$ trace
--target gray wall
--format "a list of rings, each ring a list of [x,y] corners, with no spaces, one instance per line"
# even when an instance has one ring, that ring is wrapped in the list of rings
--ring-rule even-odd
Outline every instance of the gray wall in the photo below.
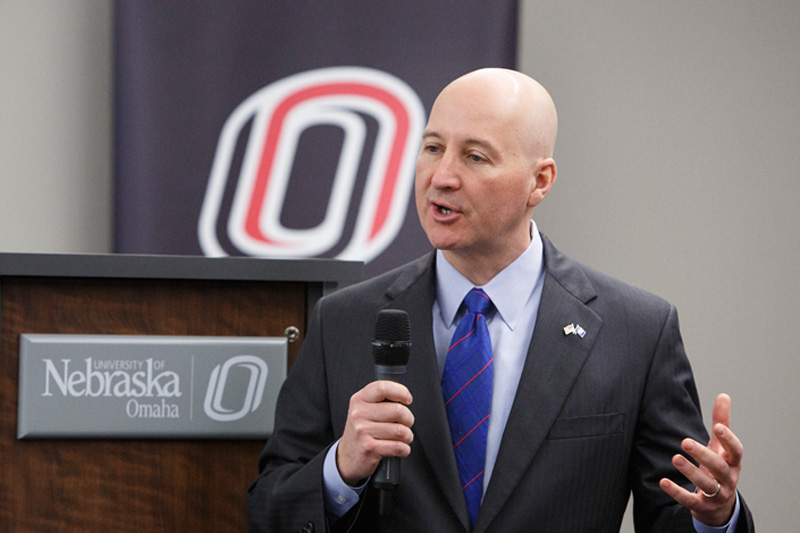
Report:
[[[679,0],[668,2],[560,0],[556,2],[523,2],[520,68],[549,87],[559,111],[560,129],[556,152],[559,173],[554,190],[534,214],[541,229],[564,251],[599,269],[668,298],[678,307],[685,344],[694,368],[707,421],[716,393],[727,392],[733,397],[733,428],[746,445],[740,488],[753,509],[760,531],[800,531],[798,427],[800,360],[794,322],[800,303],[800,244],[798,207],[800,180],[800,3],[791,1]]]
[[[718,391],[733,395],[733,427],[746,444],[745,464],[740,485],[763,531],[797,531],[800,519],[794,506],[800,491],[797,414],[800,398],[795,382],[800,375],[794,319],[800,296],[795,274],[800,258],[796,202],[800,197],[800,101],[800,2],[770,0],[642,2],[631,0],[537,2],[522,0],[520,68],[538,79],[552,92],[560,113],[560,133],[556,156],[559,172],[556,188],[534,215],[541,228],[567,253],[606,272],[666,297],[678,306],[686,346],[692,360],[707,416]],[[109,2],[83,0],[0,0],[0,251],[103,252],[111,247],[111,12]]]
[[[111,95],[112,54],[111,39],[111,5],[109,1],[91,0],[0,0],[0,252],[105,252],[111,249],[111,150],[112,146]]]

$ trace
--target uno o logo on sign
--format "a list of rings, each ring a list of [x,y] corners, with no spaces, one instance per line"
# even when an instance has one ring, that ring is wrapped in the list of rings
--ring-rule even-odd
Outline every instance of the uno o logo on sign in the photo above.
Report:
[[[402,225],[413,185],[416,154],[425,116],[422,104],[415,92],[403,81],[384,72],[360,67],[333,67],[300,73],[280,80],[258,91],[239,105],[225,123],[219,140],[199,222],[198,233],[201,246],[206,256],[228,256],[217,236],[217,226],[238,137],[245,124],[252,122],[227,222],[227,235],[232,245],[245,255],[277,257],[310,257],[324,253],[341,241],[364,148],[367,128],[364,114],[376,120],[378,129],[354,229],[349,241],[337,258],[369,261],[377,256],[394,240]],[[322,222],[313,228],[299,229],[285,227],[280,220],[299,139],[306,129],[320,125],[332,125],[341,129],[344,136],[329,198]]]
[[[226,422],[238,420],[257,409],[261,404],[268,374],[267,364],[261,359],[252,355],[240,355],[231,358],[223,364],[215,367],[211,374],[204,401],[204,410],[207,416],[214,420]],[[241,408],[237,411],[223,407],[222,402],[230,370],[237,365],[250,371],[248,385],[242,400]]]

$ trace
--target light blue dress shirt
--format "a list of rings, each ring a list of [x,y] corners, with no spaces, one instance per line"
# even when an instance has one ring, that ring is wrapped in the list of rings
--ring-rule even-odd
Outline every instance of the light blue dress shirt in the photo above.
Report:
[[[494,304],[495,311],[487,314],[487,325],[492,344],[493,364],[493,384],[492,401],[487,440],[486,463],[483,481],[484,495],[493,471],[505,427],[516,393],[536,320],[544,282],[543,245],[535,223],[531,222],[532,240],[526,251],[485,285],[481,287]],[[475,286],[447,261],[441,251],[437,251],[436,271],[437,293],[433,308],[433,333],[440,375],[442,374],[449,345],[458,323],[466,312],[462,306],[463,298]]]

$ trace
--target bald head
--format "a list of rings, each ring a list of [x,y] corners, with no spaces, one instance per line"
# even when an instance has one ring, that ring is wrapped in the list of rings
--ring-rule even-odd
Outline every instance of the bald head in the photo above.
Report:
[[[541,85],[521,73],[503,69],[482,69],[463,76],[449,84],[438,96],[431,111],[418,158],[415,188],[417,208],[421,223],[432,245],[442,251],[446,260],[476,285],[483,285],[523,253],[531,242],[530,226],[533,209],[544,199],[556,179],[556,166],[552,156],[556,134],[556,112],[551,98]]]
[[[456,79],[444,88],[434,104],[433,114],[438,103],[454,101],[485,114],[486,117],[513,129],[526,155],[535,159],[552,157],[557,133],[557,114],[552,98],[543,86],[529,76],[513,70],[498,68],[485,68],[471,72]]]

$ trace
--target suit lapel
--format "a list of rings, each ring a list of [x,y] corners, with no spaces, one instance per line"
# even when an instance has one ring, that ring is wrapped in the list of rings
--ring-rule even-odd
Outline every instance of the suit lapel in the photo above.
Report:
[[[414,429],[415,439],[412,445],[412,454],[420,453],[427,458],[444,495],[467,530],[469,525],[465,500],[461,491],[455,457],[451,450],[452,446],[441,390],[441,386],[432,330],[432,308],[435,296],[434,254],[431,254],[414,269],[397,279],[386,292],[390,300],[385,307],[405,310],[409,314],[412,331],[412,344],[406,379],[406,384],[414,398],[411,408],[415,418]]]
[[[532,462],[558,415],[593,345],[602,324],[601,318],[585,305],[596,294],[577,263],[559,253],[543,236],[547,272],[535,328],[512,409],[509,416],[493,472],[474,531],[483,531],[501,510]],[[586,332],[584,337],[565,334],[564,327],[570,324],[580,325]]]

